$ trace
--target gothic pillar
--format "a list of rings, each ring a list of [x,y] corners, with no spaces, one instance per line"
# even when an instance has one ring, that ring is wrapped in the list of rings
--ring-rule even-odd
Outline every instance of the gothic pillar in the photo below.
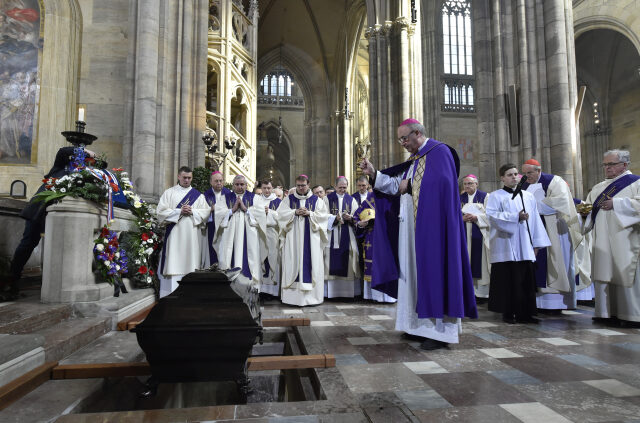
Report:
[[[129,165],[131,169],[131,178],[139,193],[146,196],[154,194],[153,189],[154,177],[147,177],[154,168],[154,162],[156,138],[156,110],[158,66],[158,42],[160,18],[160,0],[138,0],[136,14],[137,18],[133,81],[135,85],[133,100],[131,142],[131,155],[127,157],[125,148],[125,159],[129,161]]]
[[[565,179],[570,187],[574,187],[573,157],[575,140],[571,137],[576,133],[572,130],[575,107],[570,99],[569,62],[566,29],[564,0],[547,0],[543,2],[544,9],[547,87],[550,93],[554,94],[548,97],[550,149],[551,159],[551,172]]]

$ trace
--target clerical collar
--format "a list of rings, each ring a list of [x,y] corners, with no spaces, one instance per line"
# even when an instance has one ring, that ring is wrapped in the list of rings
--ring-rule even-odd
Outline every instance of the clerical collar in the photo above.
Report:
[[[359,195],[362,196],[366,196],[368,195],[368,191],[367,191],[364,193],[359,192]]]
[[[276,197],[275,193],[272,192],[268,197],[267,197],[263,195],[263,197],[267,200],[271,201],[275,199]]]
[[[339,198],[343,198],[345,194],[342,194],[336,193]]]
[[[629,169],[621,174],[615,177],[611,178],[605,178],[605,181],[612,181],[617,179],[628,174],[630,174],[632,173]]]
[[[300,194],[296,191],[298,190],[294,190],[294,196],[299,199],[306,199],[313,195],[312,191],[310,190],[305,194]]]
[[[509,193],[513,193],[514,191],[513,189],[506,186],[503,186],[503,190],[504,190]]]

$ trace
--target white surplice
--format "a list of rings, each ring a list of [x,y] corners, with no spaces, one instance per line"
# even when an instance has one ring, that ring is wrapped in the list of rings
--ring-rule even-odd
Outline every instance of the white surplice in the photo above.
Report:
[[[345,222],[345,224],[334,224],[337,218],[333,211],[329,210],[327,230],[328,232],[327,237],[329,241],[325,250],[325,290],[324,294],[326,298],[346,297],[351,298],[362,294],[361,279],[359,264],[358,248],[353,226]],[[343,229],[349,231],[349,242],[348,246],[349,250],[348,273],[346,277],[334,275],[330,275],[330,252],[331,248],[338,248]],[[357,201],[352,197],[352,201],[348,208],[352,217],[358,207]],[[344,195],[337,194],[338,200],[338,214],[341,209],[344,199]],[[328,205],[328,197],[324,197],[327,201],[324,203]],[[333,234],[333,243],[331,243],[331,237]]]
[[[327,223],[328,215],[325,202],[321,199],[316,200],[314,209],[307,218],[295,215],[295,209],[290,206],[289,196],[285,196],[278,208],[277,221],[280,228],[280,240],[282,259],[281,296],[282,303],[301,306],[322,304],[324,296],[324,261],[323,254],[327,239]],[[310,236],[311,274],[311,283],[303,283],[302,278],[304,270],[304,260],[305,219],[309,219]],[[294,196],[300,201],[300,207],[306,207],[307,200],[313,195],[310,189],[306,195],[300,195],[294,190]],[[300,282],[296,280],[300,274]]]
[[[251,276],[251,287],[259,289],[262,276],[262,263],[266,257],[266,251],[260,248],[260,244],[264,245],[266,238],[266,214],[262,203],[254,200],[254,205],[247,208],[246,213],[239,208],[233,213],[231,209],[234,204],[228,204],[224,201],[216,204],[215,215],[227,214],[220,224],[220,238],[218,256],[220,269],[224,270],[243,267],[245,236],[247,259]],[[249,282],[247,277],[241,274],[237,277],[244,280],[245,284]],[[237,196],[244,198],[245,194]]]
[[[202,249],[206,244],[206,234],[203,229],[210,214],[210,209],[203,195],[199,196],[195,202],[191,204],[193,215],[180,217],[180,208],[176,207],[192,188],[185,188],[177,185],[168,189],[162,194],[157,207],[157,215],[160,224],[175,223],[170,235],[165,241],[165,258],[164,269],[159,269],[160,287],[160,298],[168,295],[178,287],[178,282],[185,275],[199,268],[202,264]]]
[[[277,209],[269,209],[266,216],[266,241],[265,245],[261,247],[266,251],[269,264],[269,273],[266,272],[266,268],[263,261],[263,277],[260,291],[275,296],[280,296],[281,261],[278,218],[278,213]],[[278,197],[273,193],[268,197],[261,196],[259,200],[263,208],[268,207],[271,202]],[[256,196],[256,204],[258,198]]]
[[[595,313],[596,317],[617,317],[623,320],[640,322],[640,179],[626,187],[613,197],[613,210],[599,210],[594,224],[590,213],[584,225],[584,231],[592,233],[592,262],[591,275],[594,282],[596,308]],[[628,171],[612,179],[606,179],[593,187],[585,201],[592,204],[611,182],[631,172]]]
[[[458,343],[462,327],[460,318],[419,318],[416,311],[417,297],[417,270],[415,248],[415,228],[413,198],[408,194],[401,194],[400,199],[398,255],[399,263],[398,296],[397,300],[395,329],[410,334],[448,343]],[[402,175],[390,176],[377,172],[374,188],[384,193],[395,195],[399,192],[398,188],[401,181]],[[411,164],[407,174],[413,180],[413,168],[418,159]],[[420,149],[427,143],[426,139]],[[438,207],[435,203],[432,207]]]
[[[584,233],[582,241],[575,250],[575,271],[578,277],[579,283],[576,287],[576,297],[578,301],[582,300],[587,301],[593,300],[595,296],[594,285],[591,278],[591,265],[592,243],[592,236],[591,232],[589,232],[585,234]],[[582,229],[584,220],[579,218],[581,230]]]
[[[512,200],[512,194],[501,188],[491,193],[488,197],[486,213],[490,221],[490,263],[513,261],[536,261],[534,248],[548,247],[551,243],[538,212],[535,198],[528,191],[522,191],[523,197],[518,196]],[[529,215],[528,226],[526,221],[519,221],[519,213],[523,208],[523,200],[526,211]]]
[[[476,216],[478,220],[470,224],[465,224],[467,241],[467,248],[469,257],[471,260],[472,234],[472,225],[476,225],[482,233],[483,239],[481,264],[482,278],[473,278],[474,284],[475,296],[479,298],[488,298],[489,294],[490,280],[490,273],[491,265],[489,259],[489,220],[486,214],[486,205],[489,194],[486,196],[483,204],[477,203],[473,203],[477,190],[473,195],[468,195],[468,202],[462,206],[462,212]]]
[[[575,259],[575,250],[582,241],[581,229],[573,198],[568,185],[561,177],[554,175],[548,187],[546,194],[540,183],[531,184],[526,190],[536,197],[539,213],[544,216],[547,233],[551,242],[551,246],[547,248],[547,288],[538,288],[536,298],[537,307],[541,309],[576,309]]]

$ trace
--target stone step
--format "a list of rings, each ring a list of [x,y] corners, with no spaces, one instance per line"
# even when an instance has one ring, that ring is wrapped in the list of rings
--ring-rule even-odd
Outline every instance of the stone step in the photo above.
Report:
[[[110,331],[111,321],[110,317],[75,317],[52,326],[33,333],[43,336],[44,340],[45,361],[59,361],[85,346],[106,333]]]
[[[32,333],[55,325],[72,317],[73,309],[71,305],[67,304],[44,304],[34,301],[18,301],[11,303],[5,303],[0,309],[0,333],[9,334],[23,334]]]

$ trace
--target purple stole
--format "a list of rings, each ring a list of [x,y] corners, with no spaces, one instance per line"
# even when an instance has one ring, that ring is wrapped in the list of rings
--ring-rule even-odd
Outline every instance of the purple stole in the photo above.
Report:
[[[361,196],[359,191],[357,191],[350,195],[357,201],[358,206],[361,206],[363,201],[362,202]],[[369,199],[371,194],[369,191],[366,198]]]
[[[269,204],[269,209],[275,211],[279,206],[282,200],[276,197],[275,199],[270,201]],[[266,257],[264,261],[265,271],[263,277],[268,277],[270,272],[270,265],[268,260],[268,256]]]
[[[370,282],[372,281],[372,265],[371,267],[373,250],[373,227],[371,223],[376,219],[372,219],[366,227],[362,228],[357,225],[360,220],[359,216],[364,210],[368,209],[375,208],[375,197],[373,193],[368,193],[367,199],[361,202],[360,206],[356,211],[354,215],[355,231],[355,235],[358,240],[358,243],[360,255],[360,267],[362,271],[364,280]]]
[[[164,276],[164,268],[166,253],[166,245],[167,247],[169,237],[176,223],[169,223],[166,227],[161,257],[160,270]],[[197,189],[192,188],[178,204],[175,208],[179,209],[185,204],[193,205],[201,194]]]
[[[311,272],[312,268],[310,244],[310,225],[308,216],[297,216],[305,220],[304,227],[305,234],[304,235],[303,258],[303,268],[302,283],[312,283],[312,276]],[[306,199],[305,206],[308,210],[313,211],[315,210],[315,206],[318,198],[315,194]],[[300,208],[300,200],[293,194],[289,194],[289,207],[294,210]],[[297,275],[295,281],[299,281],[301,275]]]
[[[430,138],[415,159],[425,160],[425,170],[420,187],[413,186],[413,190],[420,189],[420,196],[415,225],[415,245],[410,254],[415,254],[418,280],[406,282],[417,284],[416,312],[419,318],[467,317],[478,318],[473,282],[467,248],[465,229],[462,219],[458,182],[458,156],[453,148]],[[398,277],[398,227],[399,196],[383,195],[376,192],[376,221],[374,228],[372,287],[397,299],[397,280],[394,287],[391,277]],[[392,176],[407,175],[412,162],[411,160],[380,172]],[[379,274],[384,278],[378,279]]]
[[[242,274],[243,275],[251,280],[252,276],[249,266],[247,253],[247,249],[246,228],[245,228],[243,240],[243,247]],[[237,197],[236,193],[232,191],[228,191],[225,195],[227,207],[231,210],[233,206],[236,201]],[[243,198],[243,204],[248,208],[253,206],[254,194],[246,190],[242,198]],[[230,263],[232,267],[236,261],[234,259],[235,255],[235,248],[232,252]]]
[[[334,233],[332,229],[329,247],[330,256],[329,257],[329,275],[345,277],[348,275],[349,259],[349,225],[345,224],[340,230],[339,248],[333,248],[334,242]],[[338,210],[339,200],[337,193],[333,192],[327,196],[330,213],[336,215],[340,215],[344,212],[351,213],[350,209],[353,199],[349,194],[345,193],[343,197],[342,209]]]
[[[603,201],[610,199],[616,195],[625,188],[640,179],[640,176],[632,174],[628,174],[621,177],[610,183],[595,200],[593,206],[591,219],[592,217],[593,225],[595,225],[596,217],[601,207]]]
[[[473,278],[482,278],[482,257],[483,237],[480,230],[476,224],[468,222],[472,226],[471,233],[472,240],[471,241],[471,270]],[[477,190],[474,198],[473,203],[483,204],[486,197],[487,193],[479,190]],[[461,195],[461,203],[467,205],[469,196],[466,192]]]
[[[207,223],[207,234],[209,254],[210,260],[210,264],[218,263],[218,258],[214,248],[213,247],[213,241],[215,234],[215,218],[212,217],[211,221]],[[209,206],[216,204],[216,197],[213,188],[210,188],[203,194]],[[230,192],[229,188],[223,187],[221,191],[223,196]]]

